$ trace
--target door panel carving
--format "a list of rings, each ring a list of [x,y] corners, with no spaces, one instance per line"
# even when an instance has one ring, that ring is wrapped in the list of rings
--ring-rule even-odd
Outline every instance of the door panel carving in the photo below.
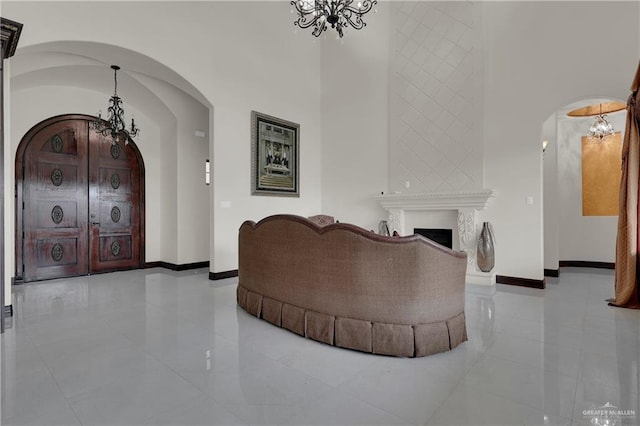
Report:
[[[130,235],[110,235],[106,236],[100,237],[100,262],[104,263],[117,262],[121,262],[131,260],[133,252],[132,247],[132,239]]]
[[[78,228],[78,217],[77,201],[61,200],[38,200],[37,209],[37,225],[39,229],[72,228]]]
[[[78,254],[78,244],[79,242],[77,238],[44,238],[37,241],[37,260],[39,268],[58,268],[67,267],[79,263]]]

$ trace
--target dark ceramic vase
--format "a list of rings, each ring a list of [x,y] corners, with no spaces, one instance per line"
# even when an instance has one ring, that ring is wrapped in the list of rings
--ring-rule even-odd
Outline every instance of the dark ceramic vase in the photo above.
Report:
[[[484,222],[478,241],[477,252],[477,267],[483,272],[490,272],[493,268],[495,264],[494,239],[492,227],[489,222]]]

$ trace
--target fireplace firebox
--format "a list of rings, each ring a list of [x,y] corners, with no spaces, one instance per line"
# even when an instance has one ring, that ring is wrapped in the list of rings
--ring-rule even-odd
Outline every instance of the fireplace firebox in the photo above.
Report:
[[[421,235],[439,244],[451,249],[453,248],[453,234],[452,229],[444,229],[422,228],[414,228],[414,233]]]

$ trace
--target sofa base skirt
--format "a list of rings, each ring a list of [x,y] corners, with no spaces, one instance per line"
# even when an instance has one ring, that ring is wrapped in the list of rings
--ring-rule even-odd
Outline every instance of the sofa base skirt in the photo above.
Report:
[[[464,312],[443,321],[426,324],[390,324],[340,317],[299,307],[255,293],[238,284],[237,291],[237,301],[239,306],[252,315],[311,339],[332,345],[364,352],[401,357],[421,357],[450,350],[467,340],[466,326]]]

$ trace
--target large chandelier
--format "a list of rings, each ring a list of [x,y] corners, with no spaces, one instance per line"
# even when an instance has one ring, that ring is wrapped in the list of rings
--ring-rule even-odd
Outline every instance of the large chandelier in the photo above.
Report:
[[[108,116],[106,120],[102,119],[100,110],[97,118],[93,123],[93,129],[105,136],[111,136],[112,140],[112,144],[115,144],[120,134],[124,134],[125,144],[128,144],[129,137],[133,138],[137,136],[140,130],[135,124],[134,120],[132,117],[130,129],[126,129],[126,125],[124,119],[124,110],[122,107],[122,100],[117,94],[117,71],[121,68],[115,64],[110,67],[114,70],[114,94],[109,98]]]
[[[305,28],[313,27],[312,33],[315,37],[319,37],[327,28],[327,23],[337,31],[340,38],[343,37],[343,32],[346,27],[350,26],[357,30],[361,29],[367,24],[362,20],[362,16],[370,11],[377,4],[377,0],[364,0],[360,1],[354,6],[353,4],[354,0],[292,0],[291,5],[295,6],[298,14],[298,19],[293,23],[301,28]]]

